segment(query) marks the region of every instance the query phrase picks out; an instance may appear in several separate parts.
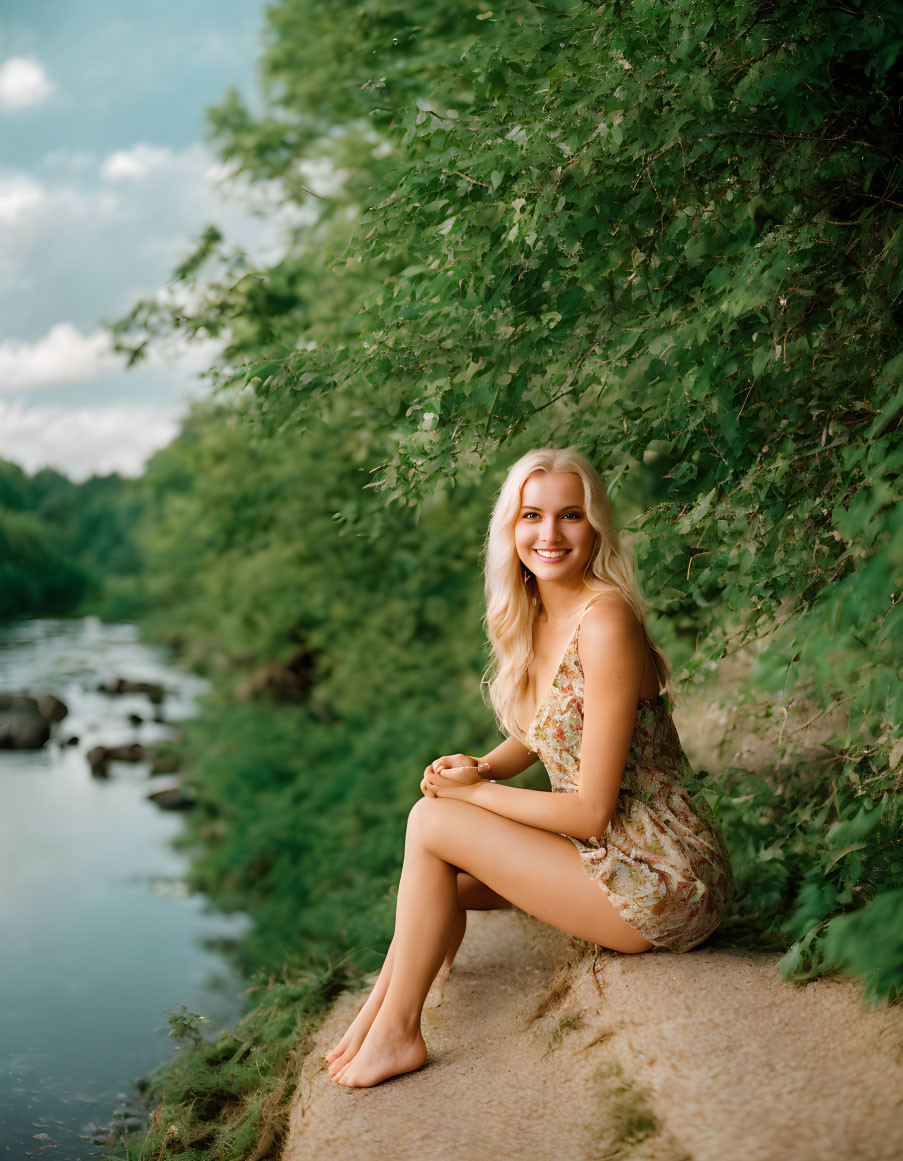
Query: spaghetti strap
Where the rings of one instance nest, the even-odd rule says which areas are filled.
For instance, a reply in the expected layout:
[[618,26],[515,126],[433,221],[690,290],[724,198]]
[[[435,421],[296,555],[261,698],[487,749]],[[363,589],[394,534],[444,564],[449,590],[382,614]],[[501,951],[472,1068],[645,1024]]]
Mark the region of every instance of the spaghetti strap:
[[[652,640],[644,621],[640,621],[640,627],[643,631],[643,671],[640,681],[641,689],[645,678],[646,660],[650,655],[652,659],[652,667],[656,672],[656,678],[658,685],[662,685],[662,675],[659,671],[655,653],[652,648]],[[587,603],[580,614],[580,619],[573,635],[573,646],[577,647],[580,634],[580,627],[583,623],[584,616],[589,612],[599,597],[606,597],[608,593],[600,592]]]
[[606,593],[599,593],[588,602],[584,607],[580,615],[574,636],[575,644],[579,637],[579,632],[584,616],[597,600],[602,596],[607,595]]

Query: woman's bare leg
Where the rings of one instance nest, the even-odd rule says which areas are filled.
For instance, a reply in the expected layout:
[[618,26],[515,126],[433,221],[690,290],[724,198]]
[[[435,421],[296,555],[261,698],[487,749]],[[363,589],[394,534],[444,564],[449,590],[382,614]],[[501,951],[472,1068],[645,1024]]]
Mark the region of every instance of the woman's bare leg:
[[[387,991],[394,958],[394,942],[393,938],[376,982],[364,1005],[337,1045],[324,1057],[330,1066],[330,1074],[334,1075],[355,1055],[368,1031]],[[465,933],[467,910],[484,910],[510,908],[510,903],[465,872],[457,872],[457,897],[458,915],[439,975],[446,979]]]
[[356,1088],[377,1084],[388,1077],[420,1067],[427,1055],[419,1027],[423,1001],[449,947],[456,916],[455,868],[464,869],[502,897],[553,926],[591,942],[625,952],[649,950],[651,943],[628,926],[597,886],[586,875],[573,844],[560,835],[526,826],[465,802],[427,797],[416,804],[410,815],[403,868],[398,894],[393,960],[385,995],[358,1053],[332,1076],[341,1084]]
[[467,910],[487,910],[510,909],[511,903],[502,897],[468,873],[458,870],[457,879],[458,917],[439,974],[440,978],[447,978],[466,931]]
[[425,1062],[427,1051],[420,1029],[420,1017],[423,1001],[445,957],[457,917],[456,866],[432,854],[420,840],[417,811],[421,803],[435,800],[421,799],[409,816],[403,865],[398,888],[392,967],[385,995],[360,1049],[352,1059],[337,1071],[330,1070],[334,1080],[352,1087],[366,1087],[392,1076],[415,1070]]

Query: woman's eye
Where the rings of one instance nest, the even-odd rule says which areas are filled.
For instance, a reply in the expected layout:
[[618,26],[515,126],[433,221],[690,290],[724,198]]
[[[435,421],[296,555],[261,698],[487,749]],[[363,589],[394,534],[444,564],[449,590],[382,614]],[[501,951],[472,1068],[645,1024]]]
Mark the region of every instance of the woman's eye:
[[[566,513],[562,516],[565,519],[579,520],[583,517],[581,513],[573,512],[571,513]],[[540,515],[535,512],[528,512],[523,514],[523,519],[529,519],[532,517]]]

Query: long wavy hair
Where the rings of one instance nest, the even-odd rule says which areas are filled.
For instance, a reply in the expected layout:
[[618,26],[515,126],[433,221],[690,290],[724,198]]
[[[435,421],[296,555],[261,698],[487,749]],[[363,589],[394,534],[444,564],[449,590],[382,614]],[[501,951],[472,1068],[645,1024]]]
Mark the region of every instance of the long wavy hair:
[[633,608],[658,663],[661,693],[672,699],[671,670],[665,654],[652,640],[644,623],[648,604],[641,595],[636,577],[634,555],[630,546],[622,542],[614,523],[610,503],[598,473],[584,456],[570,447],[533,449],[525,454],[512,466],[500,490],[494,506],[485,543],[485,570],[486,628],[492,652],[483,680],[501,730],[527,744],[525,735],[515,719],[515,708],[526,692],[528,668],[533,657],[533,625],[541,605],[535,576],[521,564],[515,545],[515,525],[521,505],[522,487],[534,472],[564,472],[577,474],[583,482],[584,506],[589,523],[595,529],[595,539],[583,579],[590,590],[610,591],[613,585]]

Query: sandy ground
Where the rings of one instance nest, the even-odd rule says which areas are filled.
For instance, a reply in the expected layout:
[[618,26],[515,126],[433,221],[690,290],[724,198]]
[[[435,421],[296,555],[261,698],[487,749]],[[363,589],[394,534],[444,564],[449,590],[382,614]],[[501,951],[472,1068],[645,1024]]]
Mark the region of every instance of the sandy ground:
[[[371,1089],[348,1090],[330,1080],[323,1056],[337,1041],[362,1002],[364,993],[339,999],[305,1060],[293,1106],[289,1137],[280,1161],[313,1161],[333,1153],[350,1161],[461,1161],[507,1161],[579,1161],[622,1156],[615,1150],[620,1106],[623,1078],[607,1047],[610,1022],[591,972],[574,967],[580,956],[565,936],[517,911],[471,914],[467,935],[442,996],[436,986],[428,998],[423,1027],[430,1055],[424,1068]],[[683,1155],[667,1148],[650,1156],[676,1161]]]
[[896,1006],[864,1010],[859,982],[845,977],[823,978],[801,986],[783,982],[774,967],[776,956],[733,949],[697,950],[681,956],[663,951],[632,958],[608,954],[601,974],[605,1008],[611,1013],[615,1031],[609,1045],[631,1080],[647,1090],[660,1123],[687,1147],[695,1161],[822,1161],[899,1161],[903,1156],[903,1008]]
[[628,957],[602,951],[594,962],[574,949],[567,938],[519,912],[475,913],[443,996],[431,993],[423,1025],[430,1055],[423,1069],[372,1089],[347,1090],[330,1081],[322,1055],[338,1040],[364,996],[343,996],[328,1018],[303,1066],[282,1161],[313,1161],[333,1153],[351,1161],[550,1161],[852,1161],[899,1161],[903,1156],[903,1007],[863,1009],[856,980],[829,977],[800,987],[780,981],[773,955],[703,947],[681,956],[663,951]]
[[[363,1002],[364,994],[340,997],[306,1059],[292,1107],[289,1133],[280,1161],[319,1161],[333,1151],[350,1161],[655,1161],[903,1161],[903,1005],[865,1009],[860,981],[836,975],[800,986],[782,981],[775,967],[778,955],[704,946],[681,956],[663,950],[632,957],[602,951],[592,961],[566,937],[517,911],[470,914],[468,932],[443,993],[433,988],[423,1022],[430,1057],[422,1070],[368,1090],[345,1090],[330,1080],[323,1059]],[[822,753],[825,739],[842,723],[842,708],[823,715],[802,699],[768,711],[733,697],[736,687],[751,670],[754,649],[723,664],[716,687],[683,700],[674,716],[685,748],[696,769],[739,765],[755,770]]]

